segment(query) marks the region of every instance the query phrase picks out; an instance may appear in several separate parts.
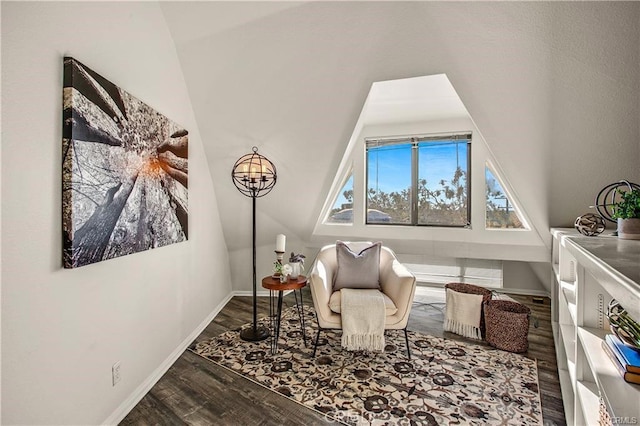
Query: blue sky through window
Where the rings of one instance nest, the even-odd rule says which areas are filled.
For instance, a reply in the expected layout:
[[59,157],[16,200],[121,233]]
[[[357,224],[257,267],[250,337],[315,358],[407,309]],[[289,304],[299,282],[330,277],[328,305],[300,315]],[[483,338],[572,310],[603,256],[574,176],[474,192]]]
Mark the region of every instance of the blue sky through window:
[[343,196],[344,192],[349,190],[353,190],[353,174],[351,173],[349,177],[341,189],[333,206],[333,209],[342,209],[343,204],[347,204],[350,202]]
[[388,193],[394,192],[398,192],[411,187],[411,144],[399,144],[370,148],[368,154],[368,186],[369,188]]
[[488,191],[487,197],[487,201],[493,202],[497,205],[506,208],[508,204],[508,200],[504,191],[500,183],[494,176],[490,168],[485,166],[485,179]]
[[[399,192],[411,186],[411,143],[369,148],[368,156],[368,187],[388,193],[393,192]],[[440,181],[445,180],[449,184],[458,165],[466,172],[467,166],[467,152],[468,146],[466,142],[452,143],[448,141],[431,141],[427,143],[421,143],[419,151],[419,179],[427,179],[427,188],[432,189],[441,188]]]

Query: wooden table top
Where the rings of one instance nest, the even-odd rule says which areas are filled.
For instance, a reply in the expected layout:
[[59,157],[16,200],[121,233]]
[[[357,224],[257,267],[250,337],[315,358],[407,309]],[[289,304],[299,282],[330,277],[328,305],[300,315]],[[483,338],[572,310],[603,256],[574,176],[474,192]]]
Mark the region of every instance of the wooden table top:
[[279,278],[275,278],[271,276],[264,277],[262,280],[262,287],[271,290],[281,291],[286,290],[297,290],[302,288],[306,286],[307,282],[307,277],[303,275],[299,275],[297,279],[293,279],[289,278],[288,282],[281,283]]

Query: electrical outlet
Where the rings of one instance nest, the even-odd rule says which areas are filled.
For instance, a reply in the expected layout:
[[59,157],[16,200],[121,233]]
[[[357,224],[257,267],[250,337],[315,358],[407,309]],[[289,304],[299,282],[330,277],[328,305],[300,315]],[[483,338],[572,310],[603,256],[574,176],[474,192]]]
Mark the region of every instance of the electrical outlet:
[[112,386],[115,386],[121,379],[121,368],[120,361],[119,361],[112,365]]

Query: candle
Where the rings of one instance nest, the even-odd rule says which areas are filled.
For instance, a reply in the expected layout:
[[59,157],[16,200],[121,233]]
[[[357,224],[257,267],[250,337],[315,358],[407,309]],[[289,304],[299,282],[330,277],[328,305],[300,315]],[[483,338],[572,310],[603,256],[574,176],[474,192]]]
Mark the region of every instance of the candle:
[[276,247],[275,251],[278,252],[284,252],[285,250],[285,248],[286,236],[282,234],[278,234],[276,240]]

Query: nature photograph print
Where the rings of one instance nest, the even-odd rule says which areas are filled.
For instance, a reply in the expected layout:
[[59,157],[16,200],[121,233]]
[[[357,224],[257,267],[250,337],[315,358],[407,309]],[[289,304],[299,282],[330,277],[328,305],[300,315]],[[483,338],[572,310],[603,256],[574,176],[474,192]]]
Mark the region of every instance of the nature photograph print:
[[65,268],[73,268],[188,240],[188,131],[73,58],[65,57],[63,81],[62,200],[63,238],[63,264]]

